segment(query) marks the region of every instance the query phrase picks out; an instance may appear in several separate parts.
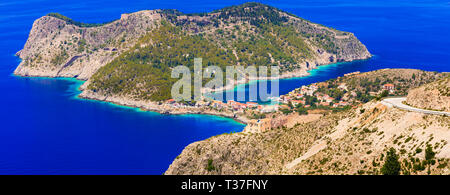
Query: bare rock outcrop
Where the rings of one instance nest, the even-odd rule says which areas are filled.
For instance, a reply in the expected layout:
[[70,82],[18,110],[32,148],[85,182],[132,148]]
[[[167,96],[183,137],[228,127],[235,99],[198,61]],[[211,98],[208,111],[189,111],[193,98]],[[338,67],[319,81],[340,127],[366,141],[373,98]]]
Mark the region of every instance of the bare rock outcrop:
[[72,24],[62,19],[52,16],[44,16],[36,20],[34,23],[28,39],[23,49],[16,54],[23,60],[14,72],[14,74],[22,76],[72,77],[77,77],[80,79],[86,80],[100,68],[112,60],[135,43],[139,37],[155,27],[155,22],[161,20],[161,15],[156,11],[142,11],[130,14],[123,14],[120,19],[104,25],[91,27],[83,27]]

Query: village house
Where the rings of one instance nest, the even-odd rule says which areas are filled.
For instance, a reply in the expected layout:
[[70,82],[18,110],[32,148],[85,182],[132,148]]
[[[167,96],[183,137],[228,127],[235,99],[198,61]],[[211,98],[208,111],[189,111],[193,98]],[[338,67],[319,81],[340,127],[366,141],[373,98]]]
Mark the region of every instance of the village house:
[[229,100],[228,99],[227,103],[229,106],[233,106],[236,102],[237,101]]
[[258,107],[258,103],[252,102],[246,102],[248,108],[254,108]]
[[262,111],[263,107],[262,105],[258,105],[257,109],[260,113]]
[[325,99],[323,100],[329,103],[335,100],[334,99],[334,98],[327,95],[326,94],[323,98]]
[[348,90],[346,84],[347,83],[341,83],[338,87],[338,89],[342,90],[346,90],[347,91]]
[[394,84],[389,84],[391,83],[387,84],[384,84],[383,87],[384,90],[389,90],[387,91],[393,92],[395,88]]
[[321,95],[316,95],[316,96],[319,101],[323,101],[324,99],[325,98]]
[[239,102],[235,102],[233,105],[233,107],[235,110],[246,109],[247,107],[247,105]]
[[308,88],[302,88],[301,91],[302,96],[303,95],[307,95],[312,96],[314,93],[314,91]]
[[231,100],[230,99],[227,103],[229,107],[233,108],[235,110],[240,110],[245,109],[247,108],[247,104],[245,104]]
[[304,97],[304,95],[302,94],[296,93],[294,97],[295,97],[299,99]]
[[351,105],[347,102],[343,101],[338,104],[341,106],[346,106]]
[[344,95],[341,99],[345,101],[348,101],[350,99],[349,95],[350,97],[349,93],[348,93],[344,94]]
[[166,101],[168,104],[174,104],[176,101],[174,99],[170,99]]
[[219,109],[222,108],[226,107],[226,104],[222,103],[224,102],[214,100],[211,104],[211,107]]
[[171,106],[177,108],[185,107],[185,106],[177,102],[173,103],[172,102]]
[[296,106],[300,104],[300,105],[304,105],[305,103],[305,101],[301,100],[292,100],[291,102],[293,106]]
[[201,101],[197,101],[195,104],[195,106],[199,107],[208,106],[209,104],[209,102]]
[[282,103],[286,104],[291,100],[293,99],[289,96],[283,95],[279,97],[281,98],[280,99]]
[[323,106],[329,106],[331,104],[327,102],[321,102],[320,105]]
[[249,121],[244,131],[245,132],[262,132],[267,131],[271,129],[271,119],[267,118],[263,119],[254,119]]

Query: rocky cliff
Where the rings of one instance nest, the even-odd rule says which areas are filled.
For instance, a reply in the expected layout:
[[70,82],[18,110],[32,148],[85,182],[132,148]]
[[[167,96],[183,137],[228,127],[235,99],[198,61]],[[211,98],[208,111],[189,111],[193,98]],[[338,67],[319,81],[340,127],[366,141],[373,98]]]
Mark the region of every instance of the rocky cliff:
[[104,25],[91,27],[85,27],[71,23],[55,16],[44,16],[36,20],[34,23],[28,39],[23,49],[16,54],[23,60],[13,74],[24,76],[72,77],[76,77],[85,80],[91,77],[98,69],[106,64],[133,45],[136,40],[144,34],[155,27],[155,22],[161,20],[161,15],[154,11],[142,11],[130,14],[123,14],[120,19]]

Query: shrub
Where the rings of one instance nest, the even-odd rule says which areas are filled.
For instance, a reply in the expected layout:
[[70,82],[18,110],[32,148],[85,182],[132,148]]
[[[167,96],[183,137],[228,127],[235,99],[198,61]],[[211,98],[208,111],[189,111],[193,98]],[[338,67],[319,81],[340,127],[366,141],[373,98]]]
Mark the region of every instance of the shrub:
[[208,159],[208,163],[206,168],[208,172],[209,171],[210,172],[216,170],[216,169],[213,164],[213,160],[212,159]]
[[394,148],[390,148],[386,155],[386,159],[384,164],[382,168],[381,169],[382,174],[385,175],[398,175],[400,174],[401,166],[399,160],[399,158]]
[[428,144],[425,150],[425,158],[428,163],[430,163],[433,158],[434,160],[435,154],[435,153],[432,148],[430,144]]

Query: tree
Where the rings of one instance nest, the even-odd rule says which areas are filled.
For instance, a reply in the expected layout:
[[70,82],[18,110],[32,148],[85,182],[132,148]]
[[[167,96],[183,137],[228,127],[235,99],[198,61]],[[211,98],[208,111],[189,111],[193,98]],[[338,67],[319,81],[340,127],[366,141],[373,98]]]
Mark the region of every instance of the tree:
[[208,159],[208,163],[206,169],[209,173],[210,172],[216,170],[216,169],[213,164],[213,160],[212,159]]
[[435,163],[434,158],[436,153],[433,150],[431,145],[429,144],[427,144],[427,146],[425,150],[425,160],[427,165],[428,163],[428,172],[427,170],[428,175],[431,174],[431,165],[433,165]]
[[307,115],[308,114],[308,110],[307,109],[303,107],[300,107],[296,109],[296,112],[300,115]]
[[398,155],[397,156],[396,151],[394,148],[390,148],[388,152],[387,153],[385,162],[382,168],[381,169],[382,174],[385,175],[398,175],[400,174],[401,166]]
[[435,157],[435,152],[433,150],[431,145],[429,144],[428,144],[425,150],[425,156],[426,162],[427,160],[430,164],[431,160]]
[[389,91],[385,90],[381,93],[380,97],[382,97],[380,98],[387,97],[389,95]]

